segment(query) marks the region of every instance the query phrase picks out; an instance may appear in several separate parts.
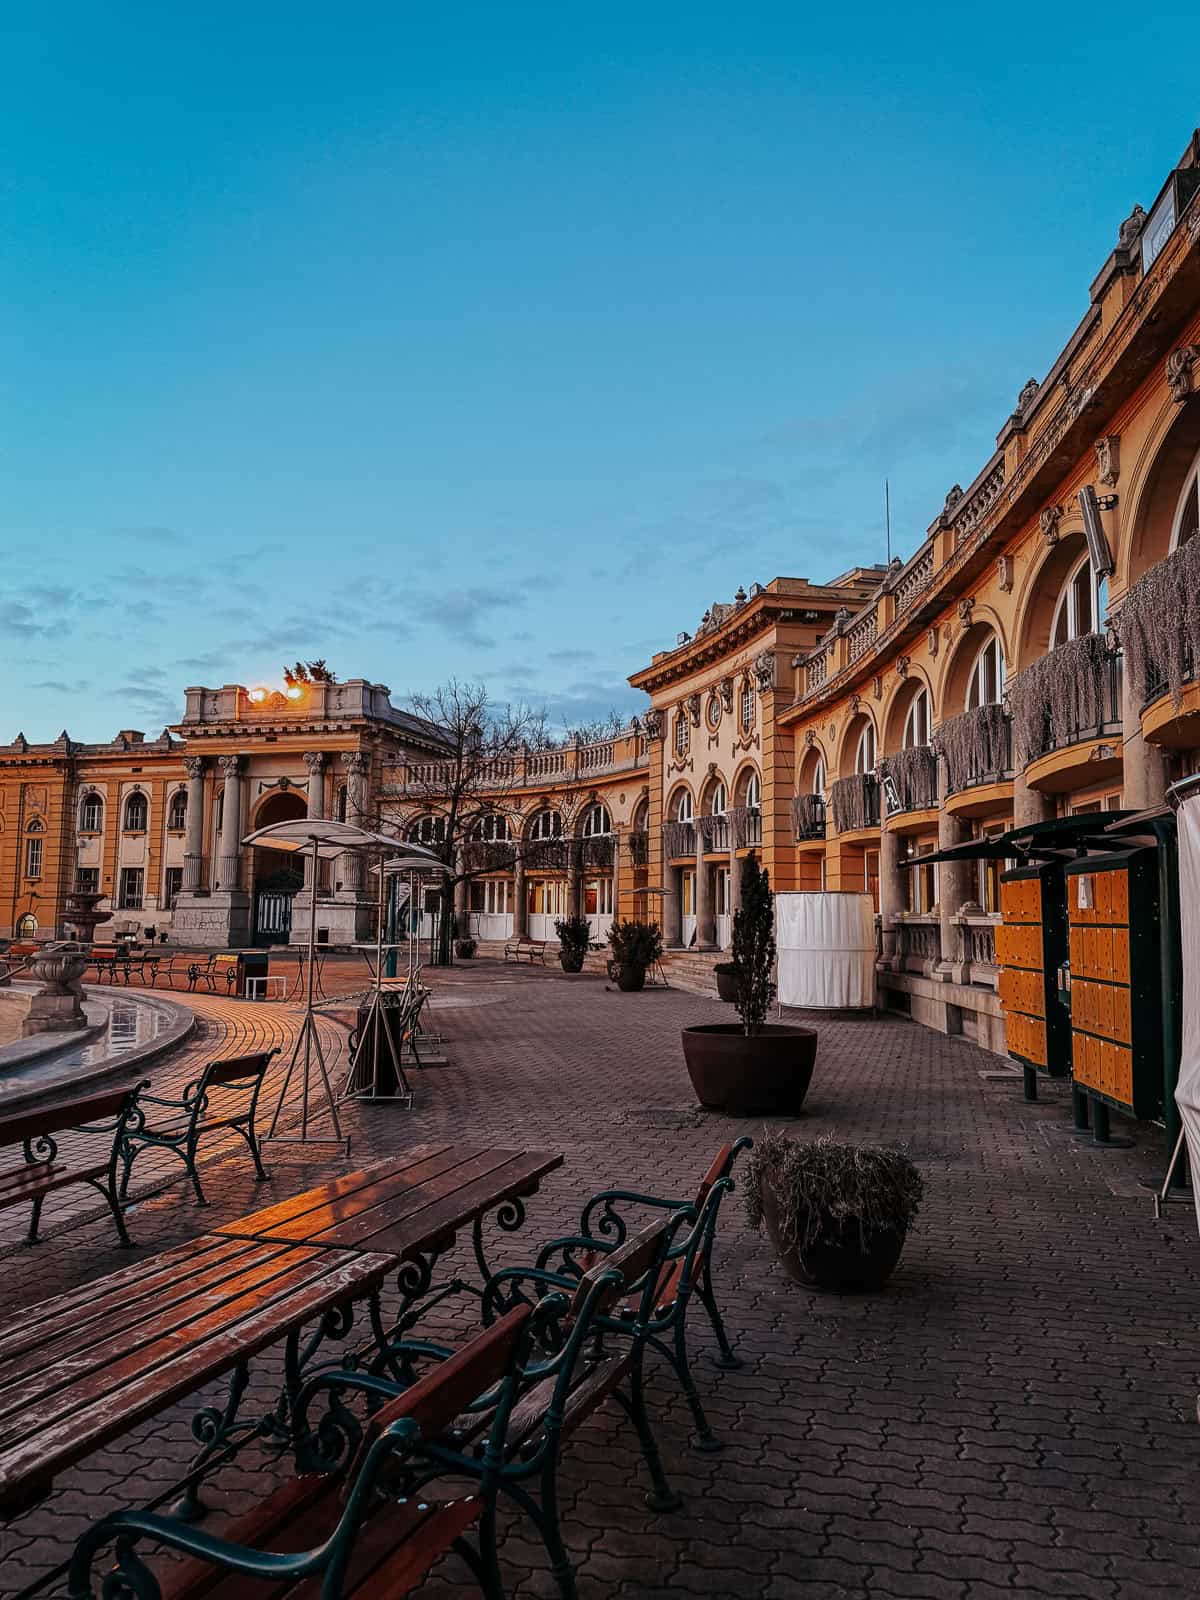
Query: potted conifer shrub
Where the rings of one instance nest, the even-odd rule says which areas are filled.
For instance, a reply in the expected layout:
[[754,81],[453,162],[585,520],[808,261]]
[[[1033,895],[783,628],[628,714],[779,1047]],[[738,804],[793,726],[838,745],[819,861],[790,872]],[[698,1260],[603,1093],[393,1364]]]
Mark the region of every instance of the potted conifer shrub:
[[836,1143],[829,1136],[804,1144],[776,1132],[757,1138],[744,1175],[746,1213],[752,1227],[765,1229],[790,1277],[807,1286],[842,1293],[878,1290],[893,1272],[923,1196],[923,1178],[909,1157],[901,1151]]
[[775,957],[773,902],[768,875],[753,853],[747,859],[742,882],[742,903],[734,918],[732,950],[739,1024],[701,1024],[682,1030],[684,1057],[695,1093],[702,1106],[737,1116],[756,1114],[798,1115],[813,1073],[818,1034],[812,1029],[795,1025],[769,1024],[766,1019],[775,991],[773,972]]
[[609,941],[612,951],[612,958],[609,965],[620,989],[629,992],[643,989],[647,970],[662,954],[661,932],[657,924],[631,920],[614,922],[609,933]]
[[555,929],[560,945],[559,957],[562,970],[567,973],[578,973],[582,971],[585,958],[591,942],[591,931],[587,918],[574,916],[556,921]]

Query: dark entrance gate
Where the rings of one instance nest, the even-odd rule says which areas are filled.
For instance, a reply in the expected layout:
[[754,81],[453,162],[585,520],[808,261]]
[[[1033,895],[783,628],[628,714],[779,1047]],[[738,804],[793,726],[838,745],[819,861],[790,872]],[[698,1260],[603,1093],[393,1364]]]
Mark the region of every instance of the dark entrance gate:
[[293,894],[269,890],[257,890],[254,899],[254,941],[255,945],[287,944],[291,927]]

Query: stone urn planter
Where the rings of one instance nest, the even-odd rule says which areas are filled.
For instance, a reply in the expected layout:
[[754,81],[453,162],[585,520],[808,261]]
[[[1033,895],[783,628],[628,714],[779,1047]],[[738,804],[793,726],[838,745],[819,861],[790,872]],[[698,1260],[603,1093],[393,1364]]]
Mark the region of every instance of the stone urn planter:
[[757,1140],[745,1179],[746,1213],[751,1226],[764,1229],[789,1277],[807,1287],[834,1293],[866,1293],[880,1290],[895,1269],[923,1196],[923,1180],[911,1160],[902,1151],[840,1144],[827,1137],[806,1144],[775,1132]]
[[57,950],[37,956],[30,964],[30,974],[41,983],[42,987],[31,1001],[29,1010],[22,1024],[22,1035],[28,1037],[39,1033],[77,1031],[88,1024],[82,1006],[81,977],[87,965],[87,952],[75,950]]
[[748,1036],[740,1023],[695,1025],[681,1030],[685,1062],[696,1096],[702,1106],[734,1116],[765,1115],[796,1116],[800,1112],[813,1075],[818,1036],[815,1030],[799,1026],[766,1024]]

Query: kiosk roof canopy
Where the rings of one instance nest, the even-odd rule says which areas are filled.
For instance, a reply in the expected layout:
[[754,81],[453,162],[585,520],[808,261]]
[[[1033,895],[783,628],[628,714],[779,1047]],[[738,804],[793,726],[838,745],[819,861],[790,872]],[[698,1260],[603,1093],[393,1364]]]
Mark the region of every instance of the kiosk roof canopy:
[[384,851],[422,858],[431,864],[439,864],[433,853],[419,846],[371,831],[353,824],[328,819],[295,818],[268,825],[245,836],[243,844],[296,853],[315,851],[319,858],[330,858],[352,851]]

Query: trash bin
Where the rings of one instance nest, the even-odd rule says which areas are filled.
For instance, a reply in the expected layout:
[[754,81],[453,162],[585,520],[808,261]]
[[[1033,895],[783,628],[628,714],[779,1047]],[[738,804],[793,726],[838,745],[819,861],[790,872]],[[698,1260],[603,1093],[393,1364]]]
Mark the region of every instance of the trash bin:
[[257,950],[237,952],[237,973],[235,985],[235,994],[245,997],[246,991],[246,979],[251,978],[265,978],[269,971],[269,956],[265,951]]
[[[365,1001],[358,1006],[357,1024],[349,1039],[349,1046],[352,1071],[350,1089],[351,1094],[388,1098],[407,1093],[407,1087],[397,1076],[392,1053],[381,1031],[373,1027],[367,1030],[371,1002]],[[385,993],[381,998],[382,1015],[395,1049],[395,1061],[402,1062],[404,1004],[403,993]]]

